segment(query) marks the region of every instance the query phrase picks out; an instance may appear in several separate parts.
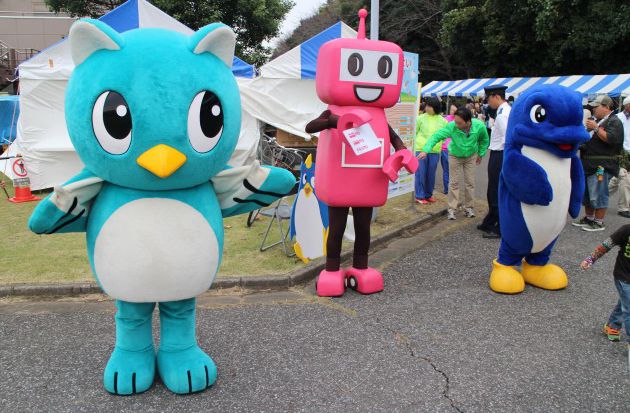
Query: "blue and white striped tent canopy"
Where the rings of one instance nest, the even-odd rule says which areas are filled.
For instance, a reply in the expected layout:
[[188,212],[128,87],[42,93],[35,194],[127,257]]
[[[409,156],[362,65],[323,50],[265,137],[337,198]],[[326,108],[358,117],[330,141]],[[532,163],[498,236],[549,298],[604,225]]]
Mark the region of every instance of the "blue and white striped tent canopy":
[[317,56],[320,48],[324,43],[337,38],[356,38],[357,32],[343,22],[338,22],[332,26],[266,64],[260,68],[261,76],[265,78],[288,79],[314,79],[316,70]]
[[554,84],[568,87],[586,97],[599,94],[607,94],[613,97],[630,95],[630,74],[617,74],[615,75],[582,75],[547,77],[522,77],[473,79],[449,81],[433,81],[422,88],[422,96],[456,96],[460,97],[485,96],[484,87],[495,84],[508,85],[506,95],[516,97],[521,93],[534,86],[545,84]]

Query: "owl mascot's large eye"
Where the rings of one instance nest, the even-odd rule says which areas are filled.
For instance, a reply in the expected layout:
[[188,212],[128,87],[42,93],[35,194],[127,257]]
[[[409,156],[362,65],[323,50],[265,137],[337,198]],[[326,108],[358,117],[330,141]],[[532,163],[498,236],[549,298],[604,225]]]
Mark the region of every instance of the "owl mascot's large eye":
[[104,150],[111,154],[118,155],[125,153],[129,148],[131,142],[132,120],[130,109],[127,103],[122,95],[113,91],[106,91],[99,96],[94,105],[92,113],[92,124],[94,133],[99,143]]
[[223,109],[220,100],[213,92],[207,91],[202,91],[195,96],[190,106],[188,116],[188,134],[191,145],[198,152],[205,153],[213,149],[218,143],[222,133],[224,124]]

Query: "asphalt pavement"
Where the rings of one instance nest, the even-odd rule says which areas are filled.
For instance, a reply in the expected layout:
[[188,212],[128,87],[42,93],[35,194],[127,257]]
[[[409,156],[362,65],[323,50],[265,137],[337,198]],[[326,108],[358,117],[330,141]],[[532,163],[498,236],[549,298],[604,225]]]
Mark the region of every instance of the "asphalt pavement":
[[617,216],[613,206],[604,233],[587,233],[568,225],[557,244],[552,261],[569,271],[569,287],[555,293],[528,286],[525,292],[514,297],[490,292],[487,282],[499,241],[485,240],[469,221],[459,217],[456,231],[445,223],[407,239],[407,244],[417,242],[418,248],[389,264],[385,270],[385,291],[368,297],[349,291],[343,298],[329,299],[316,298],[313,285],[288,291],[251,294],[241,291],[206,294],[199,299],[197,318],[199,343],[218,363],[219,381],[204,393],[180,397],[169,393],[159,381],[146,393],[129,397],[111,396],[102,388],[102,373],[114,343],[113,303],[94,297],[51,302],[0,300],[0,411],[109,412],[116,411],[249,412],[630,412],[630,380],[625,343],[609,343],[600,330],[616,300],[612,274],[616,251],[602,258],[589,273],[578,270],[577,263],[613,230],[630,221]]

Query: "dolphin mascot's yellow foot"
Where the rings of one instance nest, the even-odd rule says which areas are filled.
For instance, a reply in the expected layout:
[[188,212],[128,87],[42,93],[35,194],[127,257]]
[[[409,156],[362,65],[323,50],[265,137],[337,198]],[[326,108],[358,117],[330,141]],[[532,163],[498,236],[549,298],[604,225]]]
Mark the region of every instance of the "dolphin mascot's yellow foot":
[[490,276],[489,285],[492,290],[499,293],[510,294],[518,294],[525,290],[525,282],[522,275],[517,270],[510,266],[503,265],[494,260],[493,263],[493,269]]
[[542,289],[551,290],[558,290],[566,288],[568,284],[568,279],[564,270],[558,266],[553,264],[549,264],[541,266],[532,265],[523,260],[522,267],[522,275],[526,283]]

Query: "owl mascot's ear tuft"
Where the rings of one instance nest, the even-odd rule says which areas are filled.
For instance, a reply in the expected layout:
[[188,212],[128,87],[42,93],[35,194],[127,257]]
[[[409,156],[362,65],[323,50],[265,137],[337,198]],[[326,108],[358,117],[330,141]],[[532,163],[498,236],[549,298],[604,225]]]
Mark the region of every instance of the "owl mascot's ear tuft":
[[71,53],[74,63],[77,67],[86,60],[92,54],[100,50],[119,50],[123,48],[125,43],[121,35],[109,26],[97,20],[91,19],[81,19],[73,24],[70,30],[69,37]]
[[234,56],[236,41],[235,33],[227,26],[221,23],[214,23],[201,28],[190,38],[189,42],[190,49],[196,54],[200,54],[206,52],[210,53],[216,56],[224,62],[228,68],[231,68]]

